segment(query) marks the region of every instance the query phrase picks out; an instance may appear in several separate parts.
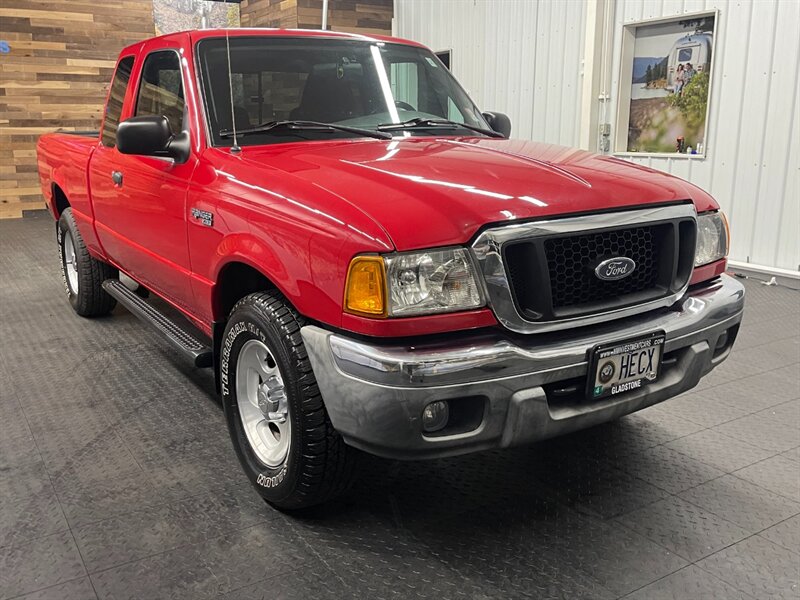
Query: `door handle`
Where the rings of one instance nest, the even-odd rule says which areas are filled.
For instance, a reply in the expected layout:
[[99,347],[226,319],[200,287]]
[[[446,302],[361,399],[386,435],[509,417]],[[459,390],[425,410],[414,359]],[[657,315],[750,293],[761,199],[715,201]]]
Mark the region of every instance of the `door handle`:
[[121,171],[112,171],[111,177],[115,185],[120,186],[122,186],[123,180],[123,175]]

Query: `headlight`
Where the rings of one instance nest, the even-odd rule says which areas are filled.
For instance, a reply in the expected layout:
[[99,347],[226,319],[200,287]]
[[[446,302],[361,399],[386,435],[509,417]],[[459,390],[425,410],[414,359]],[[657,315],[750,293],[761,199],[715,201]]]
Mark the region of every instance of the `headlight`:
[[697,219],[697,241],[694,265],[697,267],[717,261],[725,257],[728,251],[728,231],[727,222],[723,213],[719,211],[699,215]]
[[388,312],[389,316],[406,316],[430,314],[472,309],[483,305],[484,301],[472,261],[467,250],[460,248],[445,249],[390,255],[385,256],[389,301]]

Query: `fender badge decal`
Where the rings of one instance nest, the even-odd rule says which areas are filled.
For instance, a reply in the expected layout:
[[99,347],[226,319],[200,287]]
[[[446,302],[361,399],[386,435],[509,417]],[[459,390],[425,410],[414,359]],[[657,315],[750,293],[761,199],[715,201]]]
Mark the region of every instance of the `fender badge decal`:
[[196,208],[192,208],[191,213],[193,218],[199,221],[206,226],[213,226],[213,216],[212,212],[200,210]]

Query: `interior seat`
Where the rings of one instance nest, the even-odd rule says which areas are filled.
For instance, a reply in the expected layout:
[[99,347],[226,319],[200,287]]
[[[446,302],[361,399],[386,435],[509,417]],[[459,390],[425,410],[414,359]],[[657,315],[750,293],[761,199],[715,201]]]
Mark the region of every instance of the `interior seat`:
[[233,110],[235,123],[237,129],[243,129],[248,128],[252,126],[249,113],[246,108],[240,105],[235,105]]
[[350,82],[347,77],[337,77],[336,71],[332,69],[323,71],[316,71],[309,75],[305,85],[299,106],[291,111],[291,118],[297,120],[307,120],[325,122],[337,122],[359,115]]

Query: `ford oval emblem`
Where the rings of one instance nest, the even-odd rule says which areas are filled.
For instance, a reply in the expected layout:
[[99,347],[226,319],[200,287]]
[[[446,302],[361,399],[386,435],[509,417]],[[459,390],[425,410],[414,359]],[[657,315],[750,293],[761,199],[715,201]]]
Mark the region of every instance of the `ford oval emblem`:
[[625,257],[615,257],[601,261],[595,269],[595,275],[600,279],[606,281],[614,281],[622,279],[632,274],[636,267],[636,263],[632,259]]

